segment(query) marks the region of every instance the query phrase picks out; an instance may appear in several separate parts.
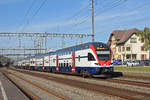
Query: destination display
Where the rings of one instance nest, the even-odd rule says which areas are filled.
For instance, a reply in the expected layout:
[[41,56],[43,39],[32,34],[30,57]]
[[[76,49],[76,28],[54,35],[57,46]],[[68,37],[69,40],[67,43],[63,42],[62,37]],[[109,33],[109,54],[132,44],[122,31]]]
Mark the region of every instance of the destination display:
[[96,51],[97,54],[110,54],[110,51]]
[[97,46],[96,51],[103,50],[108,50],[108,48],[104,47],[98,47]]

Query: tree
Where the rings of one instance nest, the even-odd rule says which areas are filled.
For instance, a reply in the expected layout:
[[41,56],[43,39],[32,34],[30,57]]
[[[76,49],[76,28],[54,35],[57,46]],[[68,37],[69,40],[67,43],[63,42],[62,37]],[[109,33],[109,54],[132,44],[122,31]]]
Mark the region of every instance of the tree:
[[[140,39],[144,39],[144,42],[145,40],[143,47],[144,45],[145,50],[149,50],[149,55],[150,53],[150,28],[145,27],[143,31],[136,32],[138,33],[136,34],[142,38]],[[149,58],[150,60],[150,57]]]

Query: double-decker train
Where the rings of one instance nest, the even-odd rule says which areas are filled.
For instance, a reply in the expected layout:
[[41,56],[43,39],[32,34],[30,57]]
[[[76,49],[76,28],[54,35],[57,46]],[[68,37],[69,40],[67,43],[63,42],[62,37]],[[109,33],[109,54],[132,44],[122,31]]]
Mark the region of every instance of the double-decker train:
[[42,54],[37,56],[29,57],[25,59],[21,60],[17,62],[16,66],[20,68],[36,70],[52,72],[68,73],[84,75],[82,76],[86,77],[84,76],[100,75],[104,73],[105,72],[113,72],[113,65],[111,65],[112,57],[112,52],[108,45],[104,43],[100,42],[88,42],[90,43],[86,43],[58,50],[44,54]]

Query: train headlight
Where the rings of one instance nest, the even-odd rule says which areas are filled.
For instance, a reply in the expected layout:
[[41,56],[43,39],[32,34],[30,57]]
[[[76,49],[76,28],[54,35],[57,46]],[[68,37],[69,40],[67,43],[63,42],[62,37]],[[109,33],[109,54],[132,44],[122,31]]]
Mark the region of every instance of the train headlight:
[[95,65],[101,65],[99,63],[95,63]]

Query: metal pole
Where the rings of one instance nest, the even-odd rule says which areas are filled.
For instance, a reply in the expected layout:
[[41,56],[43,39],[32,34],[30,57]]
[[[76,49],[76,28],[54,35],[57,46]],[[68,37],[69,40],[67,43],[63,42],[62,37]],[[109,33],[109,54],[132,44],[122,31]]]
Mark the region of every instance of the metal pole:
[[19,48],[21,48],[21,37],[19,35]]
[[65,43],[64,36],[62,36],[62,48],[65,48]]
[[45,37],[45,54],[47,51],[47,37]]
[[92,42],[96,41],[95,40],[95,36],[94,25],[94,0],[92,0]]

